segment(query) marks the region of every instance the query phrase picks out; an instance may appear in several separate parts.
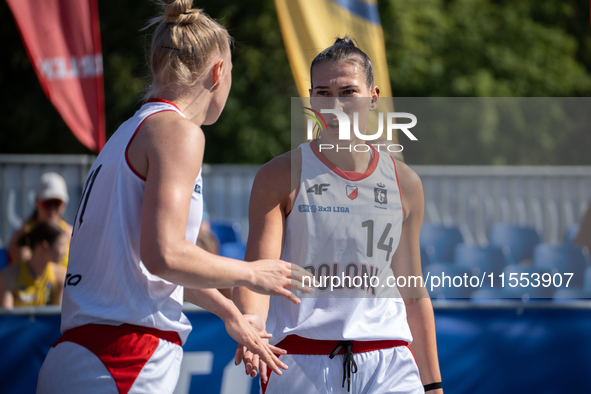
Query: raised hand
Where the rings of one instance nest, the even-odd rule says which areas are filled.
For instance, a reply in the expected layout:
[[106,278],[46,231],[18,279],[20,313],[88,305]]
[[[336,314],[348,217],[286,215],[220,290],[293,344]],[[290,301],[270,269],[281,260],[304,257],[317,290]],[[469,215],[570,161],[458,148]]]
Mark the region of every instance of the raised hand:
[[[235,364],[238,365],[243,361],[245,365],[246,374],[256,378],[258,372],[260,371],[262,381],[266,382],[268,378],[267,373],[267,364],[259,355],[252,352],[246,347],[238,343],[235,359]],[[263,342],[267,344],[270,350],[275,354],[286,354],[285,350],[276,347],[268,344],[268,339],[270,336],[265,330],[263,321],[257,314],[247,314],[243,316],[257,333],[258,332]]]
[[313,289],[308,286],[303,286],[303,278],[312,276],[310,273],[297,265],[279,260],[260,260],[249,263],[254,271],[254,277],[244,286],[257,293],[284,297],[294,303],[299,305],[301,302],[299,298],[295,297],[289,289],[302,291],[308,293],[312,293]]
[[[257,357],[257,368],[260,360],[266,364],[276,373],[281,375],[281,369],[287,369],[287,366],[279,360],[275,354],[285,354],[286,352],[274,346],[268,344],[268,338],[272,337],[264,330],[262,320],[256,315],[248,315],[247,317],[240,315],[233,315],[229,318],[224,320],[227,332],[232,338],[238,342],[238,347],[241,351],[241,359],[243,354],[248,353],[251,360]],[[238,350],[235,358],[236,366],[240,363],[239,359]]]

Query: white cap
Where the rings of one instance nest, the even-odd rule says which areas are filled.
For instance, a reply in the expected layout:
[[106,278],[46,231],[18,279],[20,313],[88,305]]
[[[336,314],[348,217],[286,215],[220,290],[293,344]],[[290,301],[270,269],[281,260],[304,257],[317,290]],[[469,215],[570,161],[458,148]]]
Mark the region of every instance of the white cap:
[[42,175],[37,186],[35,196],[36,200],[41,201],[52,199],[58,199],[68,203],[69,199],[66,183],[62,176],[53,172],[49,172]]

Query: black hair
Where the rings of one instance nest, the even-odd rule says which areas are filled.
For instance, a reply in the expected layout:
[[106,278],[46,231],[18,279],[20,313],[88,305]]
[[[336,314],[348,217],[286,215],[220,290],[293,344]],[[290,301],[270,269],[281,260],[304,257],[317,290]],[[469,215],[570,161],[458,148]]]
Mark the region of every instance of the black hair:
[[60,236],[64,234],[64,230],[59,226],[52,222],[41,222],[34,227],[31,231],[26,233],[22,235],[18,242],[19,246],[29,246],[32,250],[37,245],[44,241],[48,241],[49,245],[54,245],[56,241]]
[[332,46],[325,49],[315,57],[311,64],[310,71],[310,77],[312,82],[312,72],[315,65],[321,63],[327,62],[348,61],[357,63],[362,66],[365,73],[365,79],[368,87],[372,87],[374,80],[372,63],[368,55],[364,52],[356,45],[356,41],[351,36],[346,35],[342,38],[337,38]]

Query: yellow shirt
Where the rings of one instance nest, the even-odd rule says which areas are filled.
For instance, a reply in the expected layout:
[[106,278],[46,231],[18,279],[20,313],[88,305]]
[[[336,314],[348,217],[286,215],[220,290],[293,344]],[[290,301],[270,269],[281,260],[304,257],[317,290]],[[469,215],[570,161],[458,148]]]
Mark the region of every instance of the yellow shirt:
[[48,263],[46,268],[42,275],[35,279],[32,275],[30,270],[26,262],[18,263],[17,286],[13,294],[14,298],[14,306],[44,306],[53,303],[57,296],[58,288],[54,270],[52,264]]

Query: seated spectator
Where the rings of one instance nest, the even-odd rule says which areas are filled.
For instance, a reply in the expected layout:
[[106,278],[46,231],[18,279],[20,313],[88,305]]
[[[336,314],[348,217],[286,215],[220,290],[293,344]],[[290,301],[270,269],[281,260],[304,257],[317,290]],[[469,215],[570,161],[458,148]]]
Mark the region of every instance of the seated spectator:
[[[50,172],[42,175],[37,186],[35,196],[35,209],[30,217],[21,228],[14,233],[8,245],[8,260],[10,265],[24,261],[30,260],[32,251],[27,245],[21,245],[18,241],[24,239],[23,236],[31,231],[39,223],[47,221],[52,221],[61,227],[67,236],[67,246],[69,250],[70,236],[72,232],[72,228],[63,218],[69,198],[65,180],[59,174]],[[67,268],[68,251],[67,250],[64,256],[58,263]]]
[[23,235],[24,243],[28,245],[32,251],[31,260],[19,262],[0,271],[0,307],[9,308],[23,306],[42,306],[50,304],[60,305],[61,303],[66,273],[66,268],[53,262],[62,260],[67,250],[68,238],[62,228],[53,222],[49,221],[37,224],[31,232]]

